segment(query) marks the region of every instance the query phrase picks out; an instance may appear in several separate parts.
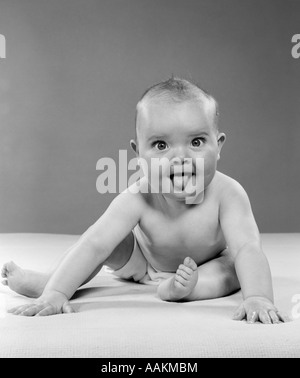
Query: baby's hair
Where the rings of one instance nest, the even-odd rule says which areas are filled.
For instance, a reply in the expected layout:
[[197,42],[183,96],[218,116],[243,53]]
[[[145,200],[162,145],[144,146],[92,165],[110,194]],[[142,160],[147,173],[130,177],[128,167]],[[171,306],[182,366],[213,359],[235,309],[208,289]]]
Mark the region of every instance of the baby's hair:
[[165,81],[160,82],[150,87],[144,92],[139,101],[136,108],[135,123],[137,123],[137,116],[139,111],[147,106],[151,102],[161,102],[166,104],[175,103],[181,103],[187,101],[198,101],[203,106],[209,107],[209,112],[212,113],[213,123],[216,130],[218,130],[218,123],[219,113],[217,100],[198,85],[188,80],[173,76]]

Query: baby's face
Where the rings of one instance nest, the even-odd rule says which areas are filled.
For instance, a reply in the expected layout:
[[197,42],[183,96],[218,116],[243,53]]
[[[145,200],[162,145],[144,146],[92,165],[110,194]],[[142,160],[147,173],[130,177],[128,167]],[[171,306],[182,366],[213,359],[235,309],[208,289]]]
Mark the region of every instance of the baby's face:
[[[156,176],[159,180],[161,191],[162,185],[166,185],[170,187],[170,192],[163,195],[181,200],[185,200],[187,196],[191,197],[191,188],[194,188],[197,181],[200,186],[194,194],[201,192],[209,185],[215,174],[220,150],[225,139],[225,134],[218,134],[213,124],[212,116],[199,105],[195,102],[185,102],[178,104],[151,104],[145,109],[139,112],[137,119],[137,131],[138,147],[137,152],[142,161],[147,162],[148,172],[148,179],[151,187]],[[161,169],[154,172],[153,165],[151,170],[151,161],[156,160],[152,158],[164,159],[168,164],[163,165]],[[204,162],[204,170],[196,162],[196,158],[202,158]]]

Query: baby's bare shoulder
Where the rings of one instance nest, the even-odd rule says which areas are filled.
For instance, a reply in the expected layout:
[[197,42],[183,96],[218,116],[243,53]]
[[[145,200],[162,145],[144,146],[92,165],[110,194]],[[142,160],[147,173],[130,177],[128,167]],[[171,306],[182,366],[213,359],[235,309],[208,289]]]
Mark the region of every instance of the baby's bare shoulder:
[[233,198],[243,198],[248,197],[246,192],[242,185],[236,180],[229,176],[222,173],[218,171],[215,178],[216,179],[215,183],[216,191],[221,201],[227,201],[232,199]]
[[128,188],[121,193],[117,196],[122,198],[121,201],[130,204],[130,206],[134,206],[141,207],[145,206],[146,202],[145,196],[146,198],[148,191],[147,183],[146,180],[143,178],[129,186]]

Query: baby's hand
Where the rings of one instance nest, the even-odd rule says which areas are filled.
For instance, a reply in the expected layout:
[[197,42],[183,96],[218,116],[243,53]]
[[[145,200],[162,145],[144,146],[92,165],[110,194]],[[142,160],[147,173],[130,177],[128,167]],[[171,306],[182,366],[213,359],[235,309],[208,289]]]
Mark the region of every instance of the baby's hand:
[[70,305],[66,296],[61,293],[57,292],[48,292],[47,294],[43,294],[42,296],[30,303],[25,305],[15,307],[7,311],[15,315],[30,316],[45,316],[58,314],[63,313],[70,313],[74,312],[73,308]]
[[248,323],[252,324],[258,321],[265,324],[272,324],[283,322],[288,322],[290,319],[284,314],[280,313],[270,300],[264,297],[257,296],[253,296],[246,299],[238,308],[235,312],[233,316],[233,320],[241,320],[246,319]]

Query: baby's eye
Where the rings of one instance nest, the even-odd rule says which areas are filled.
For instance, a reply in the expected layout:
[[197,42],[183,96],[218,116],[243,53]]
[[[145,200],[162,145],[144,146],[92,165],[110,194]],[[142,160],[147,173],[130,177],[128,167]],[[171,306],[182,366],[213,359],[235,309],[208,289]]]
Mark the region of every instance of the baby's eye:
[[153,143],[153,146],[157,149],[161,151],[166,149],[167,148],[167,144],[163,141],[157,141]]
[[194,139],[193,139],[192,143],[191,143],[193,147],[200,147],[205,141],[205,139],[203,138],[196,138]]

